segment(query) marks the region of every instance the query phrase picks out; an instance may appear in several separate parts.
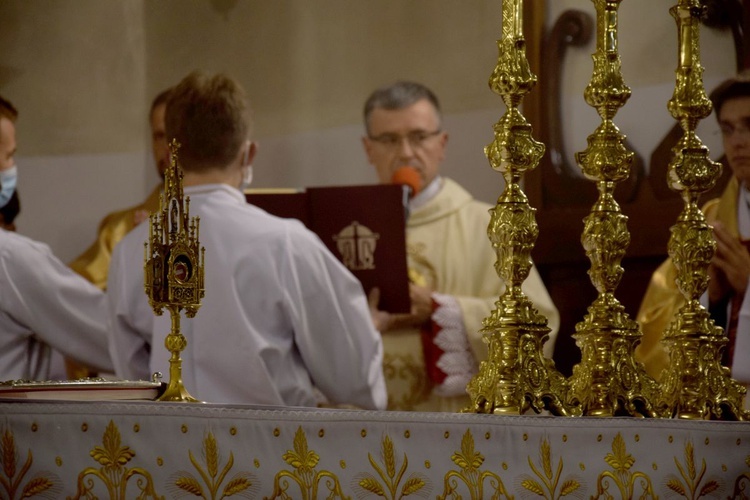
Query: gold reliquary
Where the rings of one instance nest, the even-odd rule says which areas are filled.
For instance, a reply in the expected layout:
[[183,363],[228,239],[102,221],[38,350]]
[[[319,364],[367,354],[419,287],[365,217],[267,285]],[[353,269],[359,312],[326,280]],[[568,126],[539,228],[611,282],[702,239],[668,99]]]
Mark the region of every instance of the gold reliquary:
[[178,159],[179,144],[174,139],[170,144],[170,166],[165,170],[164,190],[160,199],[160,210],[149,217],[149,238],[145,245],[144,285],[150,304],[156,315],[161,315],[164,308],[169,311],[172,322],[171,330],[165,339],[165,346],[170,352],[170,379],[166,390],[159,400],[174,401],[196,401],[184,388],[181,377],[181,363],[180,352],[187,346],[187,341],[180,331],[180,311],[184,310],[188,318],[194,317],[198,310],[204,293],[204,250],[199,243],[199,218],[189,216],[189,198],[185,199],[183,192],[183,175]]

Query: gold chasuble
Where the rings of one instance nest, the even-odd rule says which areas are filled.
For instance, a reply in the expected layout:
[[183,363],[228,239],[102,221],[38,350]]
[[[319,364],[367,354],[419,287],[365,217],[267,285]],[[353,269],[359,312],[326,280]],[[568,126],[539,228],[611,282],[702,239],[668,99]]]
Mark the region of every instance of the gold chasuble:
[[[669,356],[661,341],[662,335],[673,319],[676,313],[685,303],[684,297],[679,291],[675,282],[677,273],[670,257],[653,274],[637,315],[637,321],[641,326],[643,334],[642,341],[635,351],[636,359],[644,363],[647,373],[658,380],[662,372],[669,364]],[[738,219],[739,184],[736,178],[732,177],[720,198],[711,199],[702,208],[709,224],[719,221],[723,224],[724,228],[734,236],[739,238]]]
[[159,196],[163,185],[159,184],[151,193],[145,201],[138,205],[108,214],[101,222],[99,227],[96,241],[85,251],[73,261],[69,265],[73,270],[101,289],[106,289],[107,277],[112,251],[116,244],[138,224],[136,218],[139,212],[155,212],[159,207]]
[[[125,209],[113,212],[105,216],[100,223],[96,239],[90,247],[68,265],[71,269],[102,290],[106,290],[108,271],[113,249],[141,220],[136,220],[139,212],[145,212],[149,214],[159,209],[159,196],[163,185],[159,184],[141,204]],[[84,378],[97,375],[88,368],[71,359],[66,357],[65,362],[68,378],[73,379]],[[147,214],[142,220],[148,219]]]
[[[487,358],[487,347],[479,331],[504,289],[504,285],[494,270],[496,255],[487,236],[490,205],[478,201],[451,179],[442,178],[443,185],[437,194],[424,205],[413,210],[407,223],[407,253],[410,279],[418,285],[426,286],[437,293],[453,296],[458,303],[470,350],[476,363]],[[464,392],[456,396],[444,396],[436,393],[434,378],[427,373],[434,368],[434,360],[425,361],[425,354],[434,348],[424,330],[435,330],[436,313],[434,308],[432,319],[421,331],[415,328],[385,331],[382,336],[384,344],[384,371],[388,393],[388,410],[438,411],[457,412],[469,405],[469,396]],[[552,331],[544,352],[551,354],[555,336],[559,326],[559,315],[534,267],[522,288],[540,311],[549,318]]]

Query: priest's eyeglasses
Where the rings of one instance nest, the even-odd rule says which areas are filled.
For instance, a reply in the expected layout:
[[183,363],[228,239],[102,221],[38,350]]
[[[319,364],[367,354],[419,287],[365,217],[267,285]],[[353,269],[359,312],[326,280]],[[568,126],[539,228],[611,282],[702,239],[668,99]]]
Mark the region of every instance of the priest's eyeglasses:
[[386,133],[376,136],[369,136],[369,139],[379,144],[385,148],[394,149],[400,146],[403,140],[406,140],[412,148],[421,148],[432,138],[437,136],[442,132],[441,128],[431,132],[420,130],[410,132],[403,136],[399,134]]

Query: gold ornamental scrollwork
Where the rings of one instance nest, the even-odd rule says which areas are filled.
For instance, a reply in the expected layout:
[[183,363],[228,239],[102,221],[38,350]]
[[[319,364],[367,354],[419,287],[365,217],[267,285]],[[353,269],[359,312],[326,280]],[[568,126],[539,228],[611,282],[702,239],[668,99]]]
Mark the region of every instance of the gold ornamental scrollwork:
[[653,405],[659,386],[634,359],[634,351],[642,335],[636,322],[629,317],[614,294],[623,274],[621,263],[630,242],[627,221],[613,195],[616,184],[627,179],[634,154],[624,147],[625,137],[614,123],[613,118],[630,96],[631,90],[624,82],[618,48],[618,10],[621,0],[592,0],[596,9],[597,21],[597,40],[596,51],[592,56],[594,67],[592,77],[584,93],[585,101],[597,110],[602,122],[587,140],[587,149],[574,155],[585,177],[596,183],[599,196],[590,213],[585,219],[581,242],[591,263],[589,276],[599,295],[589,308],[584,320],[576,325],[575,339],[582,353],[581,362],[574,367],[570,383],[570,397],[581,404],[583,415],[596,416],[628,415],[659,416]]
[[497,64],[489,80],[489,87],[501,97],[507,110],[494,127],[494,141],[484,149],[490,166],[504,176],[505,188],[491,212],[488,237],[497,255],[495,268],[506,289],[495,304],[495,308],[483,323],[482,333],[489,350],[488,359],[480,363],[479,372],[466,387],[472,403],[465,411],[478,413],[519,414],[531,408],[536,412],[547,410],[556,415],[577,414],[574,406],[566,404],[566,380],[554,367],[554,363],[542,355],[542,348],[550,333],[546,318],[539,313],[520,287],[532,268],[531,252],[538,236],[538,228],[534,216],[535,209],[530,206],[520,184],[523,174],[537,166],[545,150],[544,145],[533,139],[531,126],[518,109],[523,98],[536,84],[537,78],[530,70],[523,33],[523,0],[504,0],[502,15],[502,37],[498,42],[499,54]]
[[680,476],[674,476],[668,480],[666,485],[669,489],[686,498],[708,498],[717,494],[722,485],[715,479],[710,477],[706,477],[707,464],[705,458],[701,460],[700,464],[696,463],[695,452],[692,442],[688,441],[685,445],[684,456],[684,463],[675,456],[675,464]]
[[[621,498],[658,499],[658,495],[655,494],[650,477],[644,472],[633,470],[636,460],[632,455],[628,453],[625,441],[619,431],[612,441],[612,452],[604,456],[604,460],[612,469],[602,472],[597,479],[597,490],[596,495],[591,497],[597,499],[602,498],[606,499]],[[611,486],[615,487],[617,491],[610,491]]]
[[191,450],[189,453],[189,459],[199,476],[200,480],[189,472],[180,472],[174,476],[170,488],[175,498],[184,495],[189,495],[206,499],[227,498],[233,496],[253,497],[260,487],[257,478],[252,473],[245,471],[234,472],[228,479],[228,475],[234,466],[234,455],[231,451],[226,462],[222,467],[220,451],[215,436],[209,430],[204,437],[202,450],[203,464],[198,461]]
[[709,152],[695,132],[698,123],[710,114],[712,106],[705,92],[702,78],[703,70],[700,60],[700,20],[706,8],[699,0],[680,0],[670,11],[677,24],[679,54],[674,93],[668,104],[670,113],[680,124],[683,134],[673,149],[673,157],[669,165],[668,176],[669,187],[680,194],[684,203],[684,209],[671,229],[668,251],[677,271],[676,283],[686,301],[664,333],[662,341],[670,354],[670,364],[661,377],[661,398],[659,405],[673,417],[692,419],[710,419],[745,420],[750,418],[742,409],[742,400],[746,389],[730,377],[728,368],[721,366],[721,353],[728,342],[723,330],[714,323],[700,301],[709,284],[708,270],[716,245],[705,217],[697,205],[698,197],[713,186],[721,173],[721,165],[709,159]]
[[390,500],[395,500],[412,495],[418,495],[426,498],[432,490],[432,485],[428,478],[419,473],[412,473],[406,476],[409,466],[408,458],[405,453],[403,459],[399,467],[395,447],[389,435],[385,435],[381,443],[381,454],[383,462],[378,464],[369,452],[368,457],[370,464],[379,477],[369,473],[360,473],[356,479],[356,486],[368,493]]
[[741,474],[735,479],[733,491],[731,498],[744,499],[748,498],[748,492],[750,492],[750,454],[745,459],[745,464],[749,470]]
[[9,499],[43,497],[56,497],[62,488],[59,476],[49,472],[39,473],[26,477],[33,464],[34,460],[32,451],[28,450],[27,456],[22,465],[19,461],[20,457],[12,429],[4,429],[0,438],[0,463],[2,467],[0,471],[0,497]]
[[[306,436],[302,428],[298,427],[294,437],[293,450],[288,450],[281,458],[295,470],[283,470],[277,473],[274,479],[274,488],[271,496],[264,499],[287,499],[298,498],[306,500],[324,497],[330,499],[338,498],[345,500],[349,500],[349,497],[344,495],[338,477],[333,473],[327,470],[317,471],[316,467],[320,459],[319,454],[313,450],[309,449]],[[299,495],[288,490],[295,483],[299,489]],[[321,489],[322,485],[327,491]]]
[[[461,450],[456,452],[451,456],[451,460],[459,467],[461,471],[453,470],[447,472],[444,478],[444,490],[442,494],[437,496],[437,500],[459,499],[465,497],[459,494],[460,484],[464,485],[468,491],[470,500],[479,500],[486,498],[513,500],[514,496],[508,492],[500,476],[494,472],[480,469],[486,459],[481,453],[475,450],[475,443],[471,430],[467,429],[462,438],[461,445]],[[490,489],[485,493],[485,482]]]
[[522,282],[527,278],[531,268],[529,256],[531,251],[538,236],[538,228],[535,222],[533,209],[524,203],[523,194],[517,185],[512,190],[518,193],[509,193],[509,197],[502,197],[509,204],[502,208],[495,207],[491,212],[491,219],[488,231],[489,238],[497,256],[495,267],[497,273],[510,281],[516,275],[517,281]]
[[163,500],[164,496],[159,496],[156,492],[151,474],[145,469],[139,467],[129,468],[125,466],[137,455],[130,447],[122,445],[120,431],[111,419],[102,437],[102,446],[95,446],[90,452],[90,456],[102,466],[99,468],[89,467],[79,473],[77,484],[77,492],[73,499],[88,498],[96,498],[93,491],[96,483],[93,479],[98,479],[106,489],[108,498],[115,500],[126,500],[127,496],[127,485],[131,484],[139,489],[137,498]]
[[531,456],[528,457],[528,464],[535,477],[527,474],[520,477],[520,484],[525,490],[545,499],[557,499],[572,495],[582,488],[582,483],[573,475],[563,476],[564,464],[564,459],[561,455],[555,465],[551,446],[548,438],[542,438],[540,442],[539,455],[539,461],[535,463]]

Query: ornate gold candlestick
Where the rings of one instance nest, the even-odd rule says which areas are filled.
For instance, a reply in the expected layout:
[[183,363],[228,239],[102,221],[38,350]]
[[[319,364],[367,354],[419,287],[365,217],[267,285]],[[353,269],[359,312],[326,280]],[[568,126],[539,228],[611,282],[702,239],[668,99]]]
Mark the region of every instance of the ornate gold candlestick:
[[674,417],[690,419],[716,418],[723,419],[742,419],[742,397],[746,389],[729,377],[729,370],[720,364],[722,350],[727,342],[721,328],[716,326],[699,300],[708,287],[708,267],[715,250],[715,242],[704,215],[697,205],[698,196],[712,187],[721,174],[721,165],[708,159],[709,152],[695,133],[697,123],[711,113],[711,103],[705,93],[702,77],[703,69],[700,62],[699,24],[704,8],[699,0],[681,0],[669,11],[677,22],[679,57],[674,93],[667,108],[683,129],[683,135],[673,149],[674,156],[669,166],[668,177],[670,188],[680,193],[685,206],[671,232],[668,250],[677,270],[676,282],[686,301],[665,332],[663,340],[670,353],[670,365],[662,375],[661,386],[662,397],[660,404]]
[[532,74],[526,57],[523,33],[523,0],[505,0],[503,4],[502,39],[498,41],[499,55],[498,62],[489,82],[491,89],[502,97],[506,111],[494,128],[495,140],[484,150],[492,168],[502,173],[505,180],[505,188],[492,212],[487,234],[497,254],[496,271],[506,286],[506,290],[496,303],[496,309],[484,320],[482,332],[489,348],[489,358],[480,364],[479,372],[466,387],[472,402],[466,412],[505,414],[520,414],[530,407],[538,413],[545,408],[556,414],[571,414],[576,410],[565,405],[560,395],[565,394],[565,379],[555,368],[552,361],[543,357],[542,346],[549,336],[548,320],[540,315],[520,288],[532,268],[530,254],[538,234],[534,211],[518,183],[525,171],[536,167],[544,152],[544,145],[531,138],[531,127],[518,109],[521,100],[536,84],[536,76]]
[[614,293],[624,272],[620,264],[631,238],[626,225],[627,221],[613,195],[616,184],[627,179],[634,154],[627,151],[624,145],[625,137],[612,121],[617,112],[629,99],[632,90],[623,81],[618,45],[618,10],[621,0],[593,0],[597,15],[597,48],[593,55],[594,69],[592,78],[584,93],[586,102],[596,109],[602,121],[598,128],[587,138],[588,146],[586,150],[575,154],[577,162],[587,178],[596,182],[599,198],[586,218],[581,241],[591,262],[589,273],[592,282],[599,293],[582,322],[577,325],[574,336],[582,353],[582,361],[574,367],[571,379],[571,396],[581,403],[583,415],[608,416],[616,414],[655,416],[652,401],[658,388],[657,384],[634,359],[634,351],[642,335],[636,322],[629,317]]
[[180,311],[184,309],[188,318],[193,317],[200,306],[200,301],[204,294],[204,270],[203,263],[204,249],[200,247],[198,238],[199,228],[199,218],[189,218],[189,198],[184,200],[182,183],[183,175],[177,156],[179,145],[174,139],[170,144],[170,166],[165,170],[164,191],[160,198],[161,210],[149,216],[149,240],[145,245],[146,249],[144,272],[145,291],[156,315],[161,315],[165,307],[169,311],[171,318],[171,330],[165,340],[165,346],[170,352],[170,378],[167,387],[159,401],[197,402],[183,386],[180,353],[187,345],[187,341],[180,331]]

